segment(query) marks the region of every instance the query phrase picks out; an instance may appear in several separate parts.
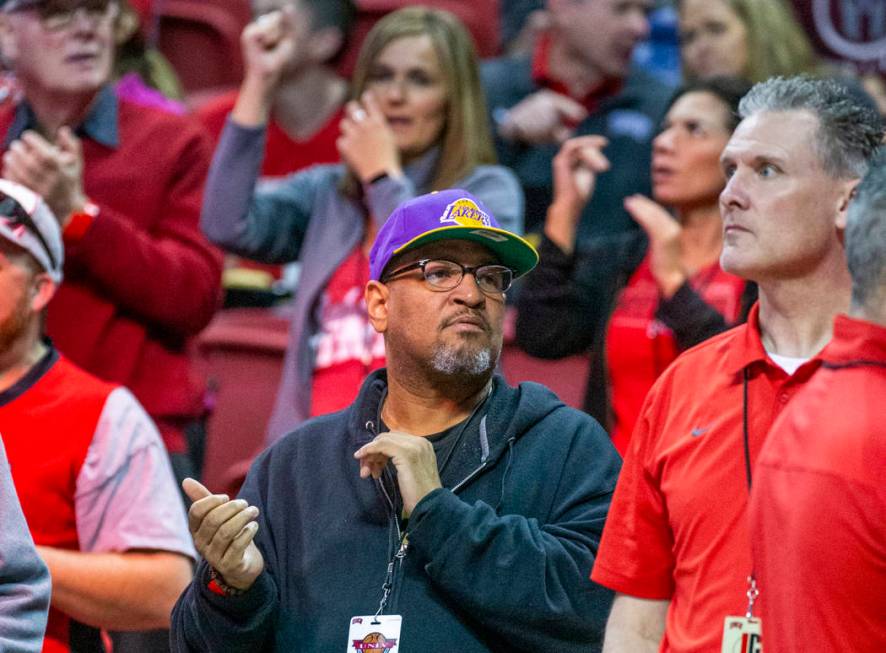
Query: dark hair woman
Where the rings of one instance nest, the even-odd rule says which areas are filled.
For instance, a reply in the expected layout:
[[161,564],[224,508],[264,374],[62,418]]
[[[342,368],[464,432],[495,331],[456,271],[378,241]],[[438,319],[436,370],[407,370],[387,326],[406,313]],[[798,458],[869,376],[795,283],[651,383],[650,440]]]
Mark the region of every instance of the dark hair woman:
[[627,198],[624,205],[643,230],[592,241],[575,252],[575,232],[581,209],[592,193],[597,173],[608,168],[601,137],[589,136],[567,141],[554,161],[554,200],[548,211],[537,270],[527,277],[518,300],[517,340],[530,354],[553,359],[594,348],[591,373],[584,408],[608,428],[616,446],[623,455],[644,397],[659,374],[682,351],[744,319],[754,296],[743,280],[723,272],[718,264],[723,235],[717,199],[726,182],[719,164],[719,157],[738,121],[736,111],[739,100],[750,86],[735,78],[715,78],[690,83],[678,90],[672,99],[661,130],[653,142],[652,175],[654,201],[638,195]]

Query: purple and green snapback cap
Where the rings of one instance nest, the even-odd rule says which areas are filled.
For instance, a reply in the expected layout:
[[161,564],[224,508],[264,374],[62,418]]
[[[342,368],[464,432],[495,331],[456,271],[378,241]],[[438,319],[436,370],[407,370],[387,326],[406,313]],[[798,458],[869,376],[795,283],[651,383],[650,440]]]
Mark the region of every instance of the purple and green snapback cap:
[[449,189],[416,197],[403,203],[396,208],[379,231],[370,253],[370,280],[380,280],[387,265],[394,256],[429,243],[444,240],[465,240],[477,242],[493,252],[501,264],[511,268],[518,278],[535,267],[539,258],[537,251],[531,244],[519,236],[501,228],[494,217],[478,199],[463,189]]

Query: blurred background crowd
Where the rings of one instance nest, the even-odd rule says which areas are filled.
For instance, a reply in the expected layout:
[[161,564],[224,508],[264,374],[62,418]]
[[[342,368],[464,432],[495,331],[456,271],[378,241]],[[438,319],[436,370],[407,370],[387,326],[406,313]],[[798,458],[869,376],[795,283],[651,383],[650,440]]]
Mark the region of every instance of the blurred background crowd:
[[[723,184],[716,159],[735,123],[736,103],[751,82],[803,73],[837,78],[886,112],[886,26],[875,3],[762,0],[661,0],[425,2],[420,5],[448,12],[437,27],[428,16],[403,17],[367,43],[371,28],[393,11],[420,3],[398,0],[319,1],[289,0],[123,0],[116,24],[116,93],[134,102],[193,117],[219,146],[203,202],[203,231],[225,251],[223,300],[213,318],[204,310],[186,341],[189,382],[198,384],[180,437],[169,450],[185,453],[210,485],[235,491],[256,452],[307,417],[347,406],[365,374],[383,364],[383,349],[348,291],[362,286],[368,269],[365,257],[373,232],[360,213],[381,220],[404,197],[458,182],[485,200],[504,225],[531,234],[542,250],[542,268],[513,294],[502,368],[509,381],[536,380],[552,387],[566,403],[585,408],[609,429],[622,452],[644,395],[656,377],[680,351],[744,318],[755,290],[719,271],[717,196]],[[224,128],[249,70],[252,41],[243,31],[252,20],[290,5],[296,45],[259,103],[265,106],[244,121],[267,125],[250,150],[255,170],[243,171],[242,151],[225,148]],[[353,119],[346,104],[373,88],[379,109],[369,115],[395,130],[416,132],[418,154],[470,147],[412,174],[408,168],[416,159],[401,150],[389,154],[411,183],[387,185],[384,179],[364,195],[359,166],[382,172],[391,166],[376,155],[386,144],[358,136],[344,149],[336,143]],[[549,211],[556,192],[551,162],[565,139],[592,134],[608,139],[600,149],[608,161],[565,234]],[[483,105],[448,109],[444,124],[396,125],[423,110],[419,80],[398,83],[399,67],[431,67],[444,78],[444,101]],[[273,213],[305,212],[303,224],[285,226],[275,215],[276,239],[245,242],[235,226],[252,190]],[[672,280],[662,300],[647,250],[672,246],[675,238],[684,244],[674,266],[692,269],[690,305]],[[335,201],[317,207],[317,189],[334,186],[363,206],[346,220]],[[346,168],[301,178],[302,185],[272,194],[283,178],[316,165],[342,162]],[[373,69],[389,44],[396,64],[381,80]],[[15,74],[6,74],[6,103],[16,101]],[[594,264],[573,263],[567,273],[556,261],[593,260]],[[510,170],[489,167],[469,180],[468,171],[495,163]],[[703,131],[708,152],[693,152]],[[428,53],[420,49],[422,32],[430,34]],[[308,224],[341,221],[341,225],[307,228]],[[556,276],[545,282],[550,263]]]
[[[450,187],[463,187],[482,200],[506,229],[526,234],[541,252],[540,266],[510,293],[501,371],[512,384],[531,379],[549,386],[566,402],[596,416],[623,454],[648,389],[678,353],[744,320],[757,295],[754,285],[720,270],[721,227],[718,198],[725,184],[718,157],[737,124],[736,105],[752,84],[776,76],[831,77],[886,116],[886,5],[855,0],[435,0],[419,3],[402,0],[5,0],[0,42],[4,71],[0,93],[3,176],[41,194],[62,227],[65,273],[41,321],[52,349],[97,378],[129,389],[159,429],[177,479],[195,475],[214,490],[235,494],[257,452],[306,419],[346,407],[368,373],[384,365],[384,343],[369,325],[361,292],[369,277],[368,252],[378,228],[399,203],[419,194]],[[4,323],[2,347],[16,334]]]

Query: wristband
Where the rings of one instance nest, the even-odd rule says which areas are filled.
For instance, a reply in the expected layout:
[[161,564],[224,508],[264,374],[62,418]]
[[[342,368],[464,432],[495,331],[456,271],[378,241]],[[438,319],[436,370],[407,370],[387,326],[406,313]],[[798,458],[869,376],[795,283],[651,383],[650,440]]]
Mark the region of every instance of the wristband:
[[99,214],[101,212],[99,206],[87,199],[83,207],[78,210],[73,211],[68,217],[66,224],[63,230],[63,238],[68,241],[77,241],[83,237]]
[[210,581],[207,586],[209,590],[218,595],[227,597],[234,596],[239,596],[245,593],[248,590],[245,590],[233,587],[224,582],[221,576],[214,567],[210,567]]

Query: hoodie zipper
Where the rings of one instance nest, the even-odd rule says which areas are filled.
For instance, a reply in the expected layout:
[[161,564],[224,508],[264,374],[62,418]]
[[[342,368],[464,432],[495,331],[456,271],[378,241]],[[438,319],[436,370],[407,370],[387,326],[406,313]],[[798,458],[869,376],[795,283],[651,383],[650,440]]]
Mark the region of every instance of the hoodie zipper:
[[402,567],[403,562],[408,550],[408,540],[405,533],[401,527],[399,517],[396,512],[396,507],[392,498],[386,489],[384,479],[388,479],[394,487],[393,480],[389,471],[386,468],[383,472],[383,477],[377,480],[382,493],[388,505],[390,518],[396,528],[397,538],[397,547],[389,560],[382,589],[382,595],[375,617],[385,613],[385,609]]
[[[385,613],[387,604],[408,549],[408,541],[403,531],[393,498],[389,493],[385,484],[385,480],[389,481],[392,488],[397,488],[389,470],[385,468],[382,473],[382,478],[375,480],[387,504],[389,515],[389,528],[392,523],[396,530],[397,540],[397,548],[393,551],[387,566],[385,577],[382,587],[382,594],[375,617]],[[366,421],[365,428],[374,436],[378,435],[373,421]]]
[[[387,467],[382,473],[383,477],[376,480],[388,506],[390,518],[396,528],[398,547],[393,553],[388,564],[382,590],[382,596],[375,617],[384,614],[389,600],[403,567],[403,563],[408,551],[408,537],[401,527],[399,515],[397,515],[395,503],[385,487],[384,479],[389,480],[392,487],[396,488],[394,481]],[[449,490],[455,494],[482,473],[488,467],[490,460],[484,459],[479,465]],[[369,420],[364,426],[375,436],[375,424]],[[507,443],[510,449],[517,438],[511,437]],[[396,605],[396,601],[392,601],[392,606]]]

